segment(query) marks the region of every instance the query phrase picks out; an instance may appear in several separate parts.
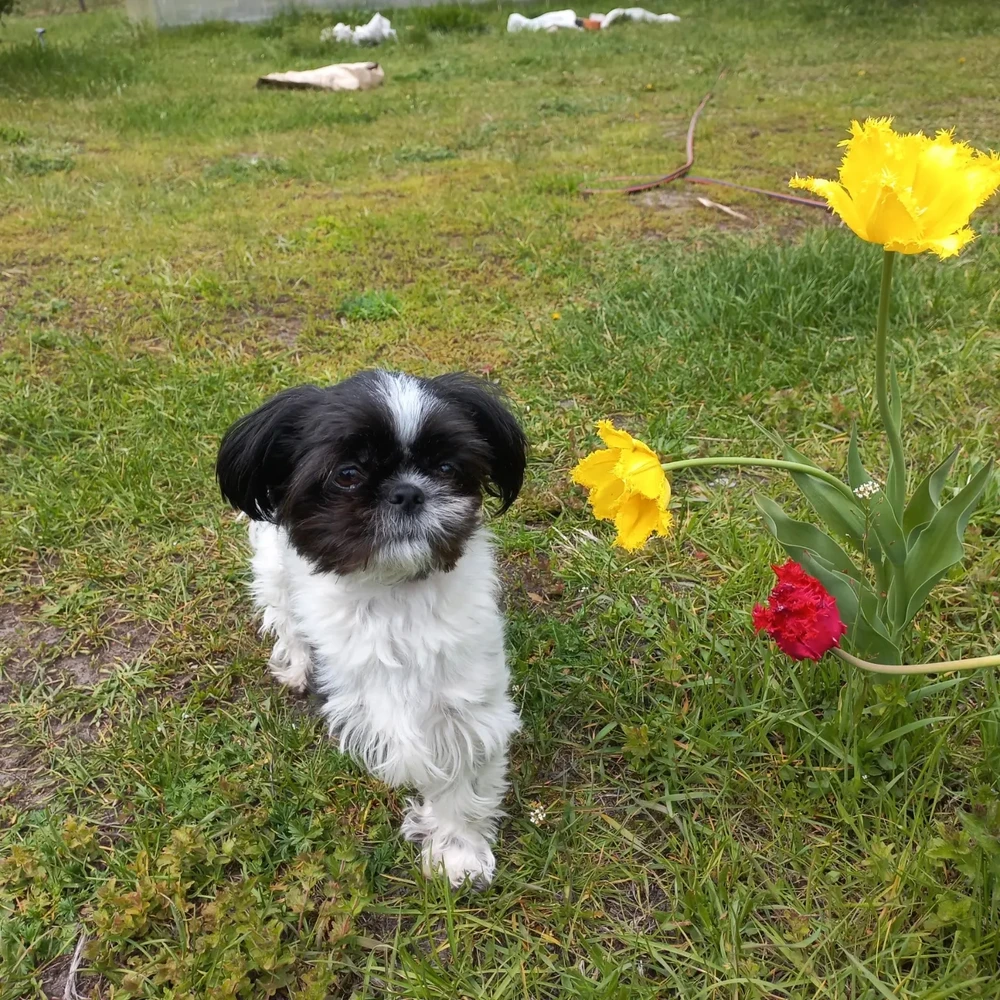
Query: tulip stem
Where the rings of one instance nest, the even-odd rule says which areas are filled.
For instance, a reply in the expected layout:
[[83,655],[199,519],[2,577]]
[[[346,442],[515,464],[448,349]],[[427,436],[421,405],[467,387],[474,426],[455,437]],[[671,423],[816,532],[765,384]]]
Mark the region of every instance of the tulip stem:
[[905,503],[906,483],[906,469],[900,429],[893,417],[888,388],[887,334],[893,264],[896,252],[885,250],[883,254],[881,282],[876,335],[876,392],[880,416],[886,431],[891,455],[892,471],[886,483],[887,496],[891,507],[900,521]]
[[711,466],[715,465],[763,467],[807,474],[824,481],[836,488],[853,502],[857,499],[847,484],[831,474],[815,467],[789,461],[749,457],[722,456],[682,460],[663,464],[662,468],[666,472],[687,468]]
[[888,675],[913,675],[939,673],[988,667],[1000,667],[1000,655],[987,656],[922,664],[885,664],[868,661],[854,656],[839,648],[833,648],[831,652],[849,664],[869,672]]

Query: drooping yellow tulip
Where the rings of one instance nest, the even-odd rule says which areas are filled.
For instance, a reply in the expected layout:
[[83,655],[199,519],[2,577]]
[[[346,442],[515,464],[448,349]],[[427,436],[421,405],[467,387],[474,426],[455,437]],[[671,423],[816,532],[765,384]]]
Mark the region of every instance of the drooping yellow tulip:
[[1000,157],[995,153],[981,153],[963,142],[954,143],[952,131],[940,131],[933,139],[921,134],[898,134],[891,128],[891,117],[851,123],[851,138],[840,143],[846,150],[839,171],[839,181],[794,177],[789,186],[808,190],[825,198],[835,213],[862,239],[883,245],[886,250],[910,254],[932,251],[942,258],[953,256],[976,236],[968,226],[970,215],[1000,187]]
[[652,534],[668,535],[673,520],[667,508],[670,497],[670,486],[657,455],[647,445],[615,427],[608,421],[599,421],[598,433],[608,447],[592,453],[581,461],[572,472],[573,481],[589,489],[589,500],[598,519],[614,521],[617,531],[616,544],[630,551],[642,548]]

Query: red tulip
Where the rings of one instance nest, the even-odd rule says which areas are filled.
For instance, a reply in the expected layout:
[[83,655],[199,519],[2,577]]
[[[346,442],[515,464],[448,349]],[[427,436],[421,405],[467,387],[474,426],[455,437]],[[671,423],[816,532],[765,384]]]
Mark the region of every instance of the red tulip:
[[778,580],[768,599],[767,607],[758,603],[753,610],[754,631],[766,631],[776,642],[780,649],[795,660],[818,660],[832,647],[839,646],[840,638],[847,630],[840,617],[835,598],[825,589],[820,581],[806,573],[800,564],[790,560],[781,566],[772,566]]

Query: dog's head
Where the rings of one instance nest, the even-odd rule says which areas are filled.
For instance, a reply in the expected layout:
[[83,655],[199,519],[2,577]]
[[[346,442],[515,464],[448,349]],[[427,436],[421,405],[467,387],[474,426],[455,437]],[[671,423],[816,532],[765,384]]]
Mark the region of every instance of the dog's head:
[[495,496],[501,513],[513,503],[523,483],[527,439],[492,384],[466,375],[452,374],[426,379],[381,371],[363,372],[331,387],[302,386],[281,392],[229,428],[221,444],[216,471],[224,498],[253,519],[274,521],[286,529],[294,547],[321,571],[342,574],[368,570],[405,579],[453,567],[480,521],[484,497]]

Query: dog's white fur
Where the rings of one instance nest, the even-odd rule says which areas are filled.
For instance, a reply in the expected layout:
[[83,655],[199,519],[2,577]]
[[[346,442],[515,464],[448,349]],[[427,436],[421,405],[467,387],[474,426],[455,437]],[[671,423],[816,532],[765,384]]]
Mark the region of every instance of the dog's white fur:
[[375,571],[342,575],[318,572],[292,548],[283,529],[269,522],[251,522],[253,593],[263,617],[263,630],[276,636],[269,667],[276,679],[298,691],[310,682],[324,699],[323,712],[343,751],[353,755],[391,786],[415,786],[423,801],[410,800],[402,829],[407,839],[420,842],[425,873],[443,871],[453,884],[490,882],[496,865],[491,848],[506,787],[507,743],[520,724],[509,695],[502,620],[497,603],[497,582],[490,534],[480,526],[453,569],[402,582]]

